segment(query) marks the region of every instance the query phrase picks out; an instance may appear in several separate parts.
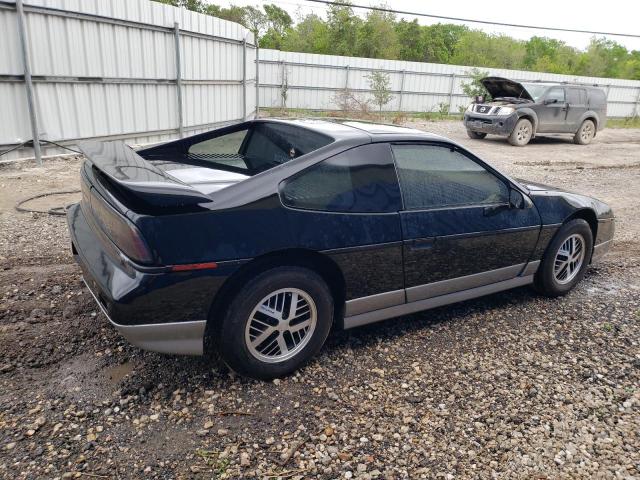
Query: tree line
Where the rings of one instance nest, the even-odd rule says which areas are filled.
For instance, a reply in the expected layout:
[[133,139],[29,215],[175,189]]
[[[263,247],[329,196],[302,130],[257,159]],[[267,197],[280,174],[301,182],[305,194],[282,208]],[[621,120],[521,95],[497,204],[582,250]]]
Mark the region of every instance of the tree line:
[[575,75],[617,78],[640,79],[640,51],[627,49],[616,41],[593,37],[584,51],[573,47],[560,40],[538,36],[525,40],[519,40],[503,34],[490,34],[466,26],[442,23],[424,26],[415,20],[409,21],[387,12],[369,11],[364,17],[358,16],[350,6],[329,6],[325,19],[311,12],[294,21],[287,11],[273,4],[265,4],[262,8],[233,6],[225,8],[202,0],[154,0],[164,3],[211,15],[242,24],[253,32],[261,47],[286,51],[437,63],[523,70]]

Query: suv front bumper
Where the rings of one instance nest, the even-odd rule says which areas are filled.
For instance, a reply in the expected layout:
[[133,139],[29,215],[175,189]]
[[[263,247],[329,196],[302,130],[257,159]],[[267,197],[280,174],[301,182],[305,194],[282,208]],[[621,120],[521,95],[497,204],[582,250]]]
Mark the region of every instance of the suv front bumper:
[[514,129],[518,119],[518,116],[514,113],[508,116],[488,115],[483,115],[470,112],[465,112],[463,122],[467,130],[482,133],[509,136]]

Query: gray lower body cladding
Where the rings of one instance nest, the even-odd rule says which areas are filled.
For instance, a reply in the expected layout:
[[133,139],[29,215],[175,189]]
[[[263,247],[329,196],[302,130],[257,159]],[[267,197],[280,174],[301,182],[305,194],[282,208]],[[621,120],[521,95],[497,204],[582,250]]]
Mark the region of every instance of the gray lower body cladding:
[[508,116],[488,115],[479,114],[473,113],[465,113],[463,121],[466,129],[472,131],[482,133],[507,136],[510,135],[513,130],[518,119],[517,115],[513,114]]

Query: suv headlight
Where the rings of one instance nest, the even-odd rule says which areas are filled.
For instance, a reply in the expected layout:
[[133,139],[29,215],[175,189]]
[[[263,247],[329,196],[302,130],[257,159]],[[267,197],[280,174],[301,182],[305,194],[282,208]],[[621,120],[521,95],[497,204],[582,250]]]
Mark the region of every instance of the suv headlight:
[[500,107],[496,113],[494,114],[501,116],[506,116],[511,114],[515,111],[513,108],[509,107]]
[[473,108],[474,104],[469,104],[467,108],[466,109],[467,112],[472,112],[473,110]]

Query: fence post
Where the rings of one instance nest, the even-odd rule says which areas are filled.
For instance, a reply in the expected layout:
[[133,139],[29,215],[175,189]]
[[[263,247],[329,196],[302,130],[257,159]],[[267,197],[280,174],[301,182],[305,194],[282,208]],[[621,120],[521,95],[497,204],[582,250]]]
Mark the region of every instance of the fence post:
[[174,25],[175,53],[176,80],[177,96],[178,124],[179,138],[184,138],[183,109],[182,86],[181,62],[180,39],[179,23],[175,22]]
[[23,0],[16,0],[16,14],[17,18],[24,72],[24,77],[27,100],[29,112],[34,153],[37,165],[42,165],[42,157],[40,143],[38,123],[34,93],[31,73],[29,51],[28,53],[27,37],[23,4]]
[[348,90],[349,86],[349,76],[350,66],[348,65],[346,65],[345,70],[345,85],[344,89],[347,90]]
[[243,53],[242,58],[243,58],[242,81],[243,98],[242,105],[243,110],[242,113],[242,121],[244,121],[246,117],[247,95],[247,64],[246,66],[247,49],[246,34],[243,40]]
[[255,118],[259,118],[259,49],[257,39],[255,39],[256,46],[255,51],[255,105],[256,103],[255,112]]
[[450,114],[453,101],[453,96],[456,76],[454,72],[451,76],[451,82],[449,94],[449,99],[448,112],[446,113]]
[[402,69],[401,77],[401,81],[399,94],[399,98],[398,111],[401,112],[403,111],[403,94],[405,79],[405,75],[406,71]]
[[284,109],[286,104],[285,101],[284,95],[285,85],[285,62],[281,60],[281,88],[280,92],[281,100],[281,108]]

